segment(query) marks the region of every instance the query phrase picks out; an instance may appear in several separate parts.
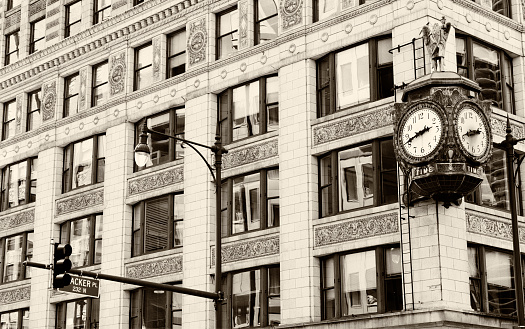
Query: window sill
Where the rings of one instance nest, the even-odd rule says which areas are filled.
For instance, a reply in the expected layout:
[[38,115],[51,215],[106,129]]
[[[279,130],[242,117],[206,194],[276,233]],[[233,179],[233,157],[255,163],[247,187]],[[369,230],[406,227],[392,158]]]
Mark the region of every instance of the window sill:
[[353,115],[360,114],[368,110],[375,109],[382,106],[389,104],[393,104],[395,96],[391,96],[380,100],[359,104],[348,107],[331,114],[312,120],[312,126],[318,124],[326,122],[347,116]]
[[144,261],[149,261],[160,258],[168,256],[178,255],[182,255],[183,247],[184,246],[176,246],[178,247],[171,248],[171,249],[148,253],[137,256],[131,256],[131,257],[124,260],[124,265],[130,265]]
[[224,244],[231,243],[239,241],[246,240],[254,238],[258,238],[264,236],[273,235],[271,234],[279,233],[280,229],[278,225],[277,227],[273,227],[254,230],[237,233],[236,234],[225,237],[222,238],[222,243]]
[[128,179],[132,179],[141,176],[150,174],[159,171],[169,168],[184,164],[184,160],[183,158],[181,159],[177,159],[166,163],[153,166],[134,172],[128,176]]
[[274,131],[258,135],[247,137],[224,145],[226,149],[231,150],[244,146],[249,145],[268,139],[270,139],[279,135],[279,131],[277,130],[278,131]]
[[17,206],[13,207],[10,208],[1,212],[0,213],[0,217],[2,217],[13,214],[13,213],[20,212],[24,211],[30,208],[34,208],[36,203],[36,200],[35,202],[31,202],[27,204]]
[[379,206],[374,206],[359,208],[342,212],[329,216],[321,218],[315,219],[315,225],[320,225],[345,219],[362,217],[371,216],[383,213],[392,212],[393,210],[398,211],[399,205],[398,202]]
[[30,278],[26,279],[22,279],[13,281],[11,281],[3,283],[0,284],[0,291],[3,290],[14,289],[26,286],[30,286],[31,280]]

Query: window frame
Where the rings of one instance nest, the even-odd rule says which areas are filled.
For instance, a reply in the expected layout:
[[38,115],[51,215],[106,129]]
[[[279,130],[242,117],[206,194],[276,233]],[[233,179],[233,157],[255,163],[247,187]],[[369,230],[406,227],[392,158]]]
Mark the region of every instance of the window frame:
[[8,11],[12,9],[16,8],[16,7],[21,5],[21,1],[20,0],[16,1],[17,3],[15,4],[15,0],[7,0],[7,4],[6,11]]
[[[2,141],[7,140],[14,137],[16,134],[16,129],[14,129],[13,134],[14,132],[13,136],[9,136],[10,129],[8,129],[10,125],[15,123],[16,115],[16,99],[14,99],[3,103],[3,113],[2,134]],[[15,110],[14,111],[15,115],[11,118],[9,118],[9,108],[10,106],[14,106]]]
[[[11,64],[19,60],[20,40],[20,30],[16,30],[18,31],[15,31],[5,35],[5,54],[4,65],[6,66]],[[9,51],[12,42],[11,37],[16,38],[17,33],[18,35],[18,43],[16,49],[10,52]],[[13,60],[12,56],[15,55],[16,53],[16,58],[17,59]]]
[[[389,312],[395,312],[403,310],[403,300],[402,293],[403,289],[402,282],[402,266],[401,259],[399,259],[401,272],[394,274],[389,277],[387,273],[386,257],[388,248],[397,248],[401,255],[401,246],[398,244],[388,244],[373,247],[340,252],[324,256],[320,258],[320,279],[321,317],[323,321],[327,320],[351,318],[357,316],[368,316],[371,314],[381,314]],[[344,295],[342,284],[343,279],[342,276],[343,272],[342,257],[349,255],[363,253],[369,251],[375,251],[376,284],[377,304],[377,312],[371,312],[359,314],[342,315],[343,307],[342,307]],[[387,310],[387,302],[386,281],[395,279],[400,280],[401,284],[401,310]],[[325,276],[323,264],[329,259],[333,259],[334,286],[324,287]],[[325,291],[334,289],[334,317],[328,318],[326,312],[325,297]]]
[[95,25],[102,22],[109,18],[103,18],[109,16],[109,12],[111,11],[111,3],[105,7],[101,8],[99,8],[99,0],[94,0],[93,5],[93,25]]
[[[97,85],[96,82],[96,74],[97,70],[106,65],[106,69],[109,75],[109,65],[108,60],[106,60],[104,61],[92,66],[92,77],[91,98],[91,107],[99,106],[107,101],[109,96],[109,77],[105,76],[106,80],[101,83]],[[106,98],[103,99],[97,102],[95,97],[96,95],[96,91],[100,88],[105,88],[106,94]]]
[[[222,46],[221,40],[226,37],[231,35],[233,36],[234,34],[239,32],[239,27],[237,21],[237,29],[233,30],[230,31],[222,35],[220,33],[221,23],[220,25],[221,17],[221,16],[232,13],[235,11],[238,11],[238,7],[239,6],[235,5],[227,9],[216,14],[216,39],[215,37],[216,43],[216,60],[217,60],[228,57],[226,56],[234,51],[223,54],[221,52],[221,44]],[[240,50],[238,49],[238,47],[236,51]]]
[[82,14],[80,15],[80,19],[77,20],[72,22],[70,20],[71,12],[71,8],[75,5],[79,3],[80,3],[80,8],[82,8],[82,0],[78,0],[67,4],[65,6],[65,22],[64,37],[67,38],[71,36],[72,36],[71,31],[71,27],[75,25],[76,24],[81,24],[82,18]]
[[[183,50],[177,53],[172,54],[171,44],[171,38],[172,38],[176,35],[184,33],[185,37],[184,40],[186,40],[186,30],[187,29],[184,28],[177,30],[167,35],[168,44],[167,44],[166,73],[167,78],[171,78],[177,76],[178,76],[186,72],[186,45],[184,45]],[[173,75],[172,73],[172,69],[173,69],[170,65],[170,60],[177,57],[184,55],[184,65],[183,72]]]
[[[26,132],[30,131],[35,130],[39,127],[41,123],[40,110],[42,98],[42,89],[38,89],[28,93],[27,117],[26,124]],[[32,104],[33,104],[32,100],[34,94],[36,98],[39,98],[40,103],[40,107],[33,109]],[[36,95],[39,95],[39,97],[36,97]]]
[[[225,299],[219,304],[218,304],[221,309],[223,316],[223,329],[230,329],[234,328],[233,324],[234,318],[232,310],[233,304],[232,300],[233,294],[233,275],[248,272],[260,270],[260,297],[261,302],[260,315],[260,326],[247,326],[251,328],[256,327],[269,327],[269,301],[270,297],[279,296],[279,300],[283,294],[275,295],[277,294],[271,295],[270,290],[269,270],[272,268],[278,268],[280,272],[280,264],[271,264],[262,266],[250,268],[224,273],[222,279],[222,290],[224,291]],[[279,275],[279,285],[281,288],[281,279]],[[280,314],[282,320],[282,309]]]
[[[278,12],[279,12],[277,5],[276,6],[276,13],[272,15],[259,19],[259,2],[265,0],[255,0],[254,9],[254,41],[255,45],[262,43],[262,42],[260,38],[260,31],[261,23],[268,21],[273,18],[278,16]],[[276,33],[275,40],[278,36],[278,31],[277,29]],[[265,41],[266,42],[267,42],[274,39],[270,39]],[[274,5],[275,4],[275,0],[271,0],[269,1],[274,1]]]
[[[221,191],[224,200],[221,206],[221,213],[222,237],[234,236],[267,229],[280,226],[280,217],[277,218],[273,226],[268,226],[268,220],[269,216],[268,211],[268,200],[280,199],[280,195],[276,197],[272,197],[268,196],[268,172],[274,170],[279,170],[278,166],[261,169],[257,171],[250,172],[227,178],[222,181]],[[241,232],[233,233],[233,208],[234,198],[233,183],[234,179],[249,176],[255,174],[259,174],[259,213],[260,223],[259,228],[246,230]],[[224,189],[226,189],[226,194],[224,194]]]
[[[63,329],[67,328],[66,324],[67,316],[67,305],[70,303],[76,303],[80,301],[84,301],[86,306],[86,313],[85,328],[99,328],[100,316],[100,303],[98,298],[81,298],[79,299],[69,300],[62,302],[56,304],[55,329]],[[94,311],[94,307],[98,307],[98,310]]]
[[43,39],[45,43],[45,32],[42,37],[38,39],[35,39],[35,31],[38,27],[37,26],[38,23],[41,23],[43,26],[40,28],[45,28],[45,17],[44,17],[30,23],[30,33],[29,50],[29,54],[31,54],[43,49],[35,49],[38,42],[42,41]]
[[[132,223],[131,227],[132,231],[131,257],[136,257],[149,254],[153,254],[167,250],[171,250],[181,248],[184,244],[184,240],[180,245],[175,245],[174,241],[177,223],[182,223],[184,226],[184,218],[175,218],[176,196],[181,196],[184,201],[184,193],[182,190],[177,192],[163,195],[143,200],[135,204],[132,209],[133,215]],[[167,232],[166,241],[167,239],[167,245],[160,249],[149,251],[146,250],[145,238],[146,228],[146,206],[147,202],[153,202],[167,197],[168,201]],[[140,212],[140,218],[137,220],[137,212]],[[135,227],[135,223],[139,222],[139,228]]]
[[[316,89],[317,117],[319,118],[358,106],[364,104],[373,102],[390,97],[394,95],[393,89],[389,95],[380,95],[380,80],[379,72],[391,68],[393,69],[393,62],[384,63],[380,65],[378,56],[379,42],[383,40],[392,39],[392,35],[383,35],[377,37],[371,38],[363,42],[357,43],[330,53],[323,56],[316,61]],[[368,44],[369,74],[369,100],[346,106],[337,108],[337,76],[336,72],[337,68],[336,59],[337,54],[360,46],[365,44]],[[322,97],[321,92],[326,89],[328,89],[329,100],[328,113],[324,114],[321,104]],[[320,65],[321,62],[326,62],[328,66],[328,81],[326,85],[322,84],[321,79],[322,75]],[[391,83],[394,87],[394,82],[392,79]]]
[[[62,178],[62,193],[66,193],[77,189],[89,186],[100,183],[104,181],[104,173],[99,173],[99,162],[103,160],[105,164],[105,157],[98,158],[99,144],[99,140],[103,135],[105,138],[105,134],[97,134],[84,139],[73,142],[69,144],[63,148],[63,155]],[[67,176],[66,172],[73,171],[74,157],[74,146],[79,143],[85,142],[90,139],[93,139],[91,168],[91,184],[88,184],[72,188],[73,184],[73,176],[70,172]],[[71,150],[71,155],[69,161],[67,169],[66,164],[67,153],[70,148]],[[99,182],[99,176],[102,176],[102,178]],[[103,169],[105,170],[105,165]],[[66,177],[68,178],[66,182]]]
[[[79,112],[78,101],[79,93],[80,85],[79,87],[80,79],[79,72],[70,75],[64,78],[64,90],[63,113],[63,118],[68,117],[76,114]],[[76,79],[76,85],[75,90],[70,90],[69,85],[73,79]],[[75,104],[76,106],[76,111],[73,113],[71,113],[71,100],[76,100]]]
[[[90,215],[68,220],[60,224],[60,243],[65,244],[71,244],[71,225],[75,222],[84,220],[88,220],[90,224],[88,255],[87,257],[88,261],[87,265],[75,267],[73,263],[73,268],[81,268],[101,264],[101,262],[95,262],[96,256],[96,242],[104,239],[102,238],[97,238],[96,235],[97,231],[96,222],[97,217],[100,216],[100,223],[103,228],[103,215],[104,214],[100,213]],[[100,251],[102,257],[102,248]]]
[[[14,163],[9,164],[4,167],[1,172],[0,193],[0,211],[5,211],[14,208],[18,206],[32,203],[36,201],[36,192],[33,200],[32,193],[32,184],[35,180],[35,192],[37,187],[37,179],[31,180],[31,173],[32,165],[38,166],[38,157],[32,157],[21,161]],[[18,165],[26,161],[25,190],[25,203],[16,205],[12,207],[9,206],[9,186],[5,186],[10,179],[10,170],[11,166]]]
[[[279,84],[279,76],[273,73],[272,75],[264,76],[227,89],[218,96],[217,114],[218,124],[221,130],[222,142],[225,145],[265,134],[272,131],[278,130],[278,128],[274,130],[269,130],[270,120],[267,113],[267,109],[273,106],[277,106],[277,113],[279,110],[279,101],[270,103],[267,102],[267,98],[268,80],[272,78],[276,78]],[[259,82],[259,107],[258,111],[259,119],[259,125],[260,133],[233,140],[233,108],[233,91],[238,88],[247,86],[255,82]],[[227,109],[222,109],[224,103]],[[277,117],[277,123],[280,121]],[[226,128],[227,132],[224,131]]]
[[[29,234],[33,234],[33,242],[34,240],[34,231],[27,231],[3,237],[0,237],[0,258],[1,262],[0,269],[0,285],[30,279],[31,277],[29,268],[24,269],[22,262],[26,260],[31,260],[33,254],[28,254],[28,238]],[[4,268],[6,264],[5,256],[7,247],[6,245],[7,239],[16,237],[21,235],[22,241],[22,251],[20,257],[18,276],[16,279],[6,281],[5,278]]]
[[[136,318],[139,325],[141,329],[143,324],[142,322],[144,311],[144,305],[147,304],[145,300],[146,296],[145,291],[148,290],[154,290],[156,289],[144,287],[136,289],[130,291],[129,324],[130,329],[133,329],[133,323],[132,319]],[[162,291],[166,293],[165,308],[165,329],[173,329],[175,324],[172,323],[173,315],[174,312],[181,312],[181,319],[182,317],[182,308],[178,308],[174,309],[173,300],[174,295],[182,296],[183,294],[170,291]],[[133,310],[133,304],[135,295],[139,304],[137,308],[139,313],[135,316],[132,315]],[[166,283],[174,286],[182,286],[182,281],[178,281],[173,283]]]
[[145,70],[152,67],[153,65],[153,57],[149,64],[141,67],[142,68],[136,68],[138,67],[139,59],[139,52],[143,49],[147,48],[148,47],[153,47],[151,41],[139,46],[134,48],[134,54],[133,85],[133,91],[141,90],[140,89],[138,83],[138,75],[140,71]]
[[[12,328],[15,329],[20,329],[29,328],[22,325],[24,325],[24,313],[27,312],[28,312],[29,315],[30,309],[28,308],[21,308],[23,309],[18,309],[4,312],[0,313],[0,319],[2,315],[12,313],[17,313],[17,328]],[[29,318],[26,319],[29,320]],[[26,323],[27,325],[29,324],[27,323]],[[1,326],[1,321],[0,324]]]
[[[384,200],[383,176],[389,172],[396,172],[397,164],[394,164],[394,169],[382,169],[383,160],[382,157],[381,146],[384,142],[393,141],[392,137],[384,137],[375,139],[333,150],[318,156],[318,188],[319,218],[328,217],[339,214],[393,203]],[[359,207],[343,210],[339,203],[340,199],[339,172],[340,167],[338,153],[367,145],[371,145],[372,149],[373,185],[373,201],[372,205]],[[331,173],[329,182],[324,185],[322,181],[323,177],[322,172],[323,168],[322,163],[323,159],[329,159]],[[330,197],[329,208],[328,212],[324,216],[323,201],[323,189],[329,188]]]

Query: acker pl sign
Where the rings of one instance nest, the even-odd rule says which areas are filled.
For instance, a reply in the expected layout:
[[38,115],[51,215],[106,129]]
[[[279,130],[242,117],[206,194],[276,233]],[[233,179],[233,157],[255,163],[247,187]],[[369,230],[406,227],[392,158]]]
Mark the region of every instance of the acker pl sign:
[[99,280],[86,277],[82,277],[74,275],[71,275],[71,284],[59,289],[61,291],[72,292],[94,297],[99,297]]

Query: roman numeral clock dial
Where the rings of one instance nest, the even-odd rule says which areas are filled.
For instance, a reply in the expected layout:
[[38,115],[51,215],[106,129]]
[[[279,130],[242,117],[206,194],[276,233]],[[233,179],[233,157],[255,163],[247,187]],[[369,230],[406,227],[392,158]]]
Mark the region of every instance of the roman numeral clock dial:
[[406,155],[413,161],[424,161],[436,151],[442,139],[443,133],[443,119],[433,104],[427,104],[423,103],[417,105],[408,111],[402,119],[399,140],[399,144]]

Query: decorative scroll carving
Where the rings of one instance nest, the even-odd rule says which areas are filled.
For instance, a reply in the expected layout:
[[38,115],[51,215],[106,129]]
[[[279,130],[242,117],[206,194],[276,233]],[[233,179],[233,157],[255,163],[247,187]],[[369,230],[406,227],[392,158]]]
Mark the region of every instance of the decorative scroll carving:
[[104,198],[103,189],[99,189],[94,191],[90,191],[86,193],[63,199],[56,202],[56,212],[57,216],[75,211],[84,210],[94,206],[103,205],[104,203]]
[[16,302],[25,301],[30,299],[31,290],[31,286],[24,286],[26,287],[21,287],[9,290],[1,291],[0,292],[0,305],[8,304]]
[[223,169],[228,169],[240,166],[246,164],[269,158],[278,155],[278,139],[273,139],[262,143],[242,148],[232,150],[223,156]]
[[86,87],[87,81],[87,68],[82,68],[79,73],[80,79],[79,103],[79,110],[81,111],[86,109],[86,97],[87,85]]
[[348,220],[344,222],[315,227],[314,232],[314,246],[317,247],[365,238],[375,236],[397,232],[399,231],[398,222],[398,217],[397,213],[389,213],[376,216],[363,218],[356,220]]
[[282,26],[283,31],[285,31],[296,25],[301,24],[302,20],[303,12],[303,0],[281,0],[280,9],[281,12]]
[[16,97],[16,133],[18,134],[22,132],[21,126],[22,118],[22,106],[23,108],[22,101],[22,95],[20,95]]
[[129,266],[126,269],[126,276],[129,278],[138,278],[136,279],[152,277],[169,274],[178,273],[182,272],[182,255],[169,258],[156,260]]
[[205,61],[206,60],[207,38],[206,19],[204,17],[200,19],[191,23],[190,24],[190,32],[188,36],[187,47],[189,55],[189,66],[193,66]]
[[318,126],[314,128],[313,137],[313,144],[318,145],[339,139],[355,135],[360,133],[369,131],[371,127],[378,128],[390,125],[393,123],[393,117],[392,115],[393,105],[388,106],[366,114],[343,119]]
[[160,35],[152,40],[153,46],[153,59],[152,63],[153,71],[153,75],[154,81],[159,81],[161,77],[160,73],[161,51],[161,44]]
[[248,4],[247,0],[241,0],[243,1],[239,1],[239,40],[240,48],[244,48],[248,46]]
[[42,105],[43,109],[42,110],[43,114],[42,116],[44,122],[54,118],[57,95],[56,94],[56,81],[52,81],[43,85],[43,100]]
[[[468,232],[475,233],[502,239],[512,241],[512,227],[509,219],[505,222],[495,220],[491,218],[481,216],[477,214],[466,212],[467,230]],[[521,225],[518,229],[519,235],[519,239],[521,243],[525,243],[525,229]]]
[[130,196],[138,194],[143,192],[152,190],[178,183],[183,182],[184,177],[183,166],[179,166],[175,168],[160,172],[156,172],[145,177],[140,177],[130,180],[128,184],[128,195]]
[[45,0],[39,0],[34,2],[29,5],[29,15],[30,17],[34,15],[38,14],[42,11],[45,11],[46,7],[46,3]]
[[27,211],[17,213],[9,215],[5,217],[0,218],[0,231],[17,227],[32,223],[34,223],[34,217],[35,213],[34,208]]
[[[236,242],[222,246],[222,251],[221,255],[222,263],[227,263],[271,255],[279,255],[280,241],[279,236],[272,236],[253,240]],[[215,265],[215,246],[212,249],[212,265]]]
[[114,55],[110,57],[110,69],[109,74],[110,92],[111,96],[124,92],[125,81],[126,67],[125,56],[125,52],[121,52],[121,53]]

